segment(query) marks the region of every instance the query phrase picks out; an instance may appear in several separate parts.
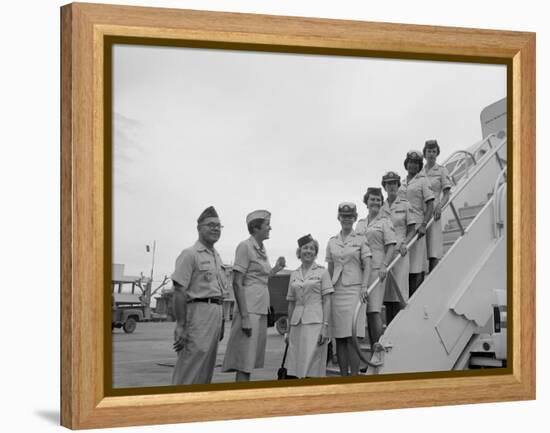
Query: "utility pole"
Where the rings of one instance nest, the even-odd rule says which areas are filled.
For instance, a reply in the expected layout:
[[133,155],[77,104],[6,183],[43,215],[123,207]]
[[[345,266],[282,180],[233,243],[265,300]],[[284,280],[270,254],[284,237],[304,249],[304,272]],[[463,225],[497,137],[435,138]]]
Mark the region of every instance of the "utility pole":
[[[146,286],[144,296],[145,303],[144,308],[144,315],[147,320],[150,320],[151,316],[151,308],[150,306],[152,294],[152,289],[154,270],[155,257],[156,245],[156,240],[154,240],[153,244],[152,259],[152,263],[150,276],[150,280]],[[146,245],[146,250],[148,253],[150,249],[149,245]]]
[[154,240],[153,245],[152,259],[151,276],[150,274],[151,281],[151,285],[152,287],[153,277],[154,268],[155,256],[156,244],[156,240]]

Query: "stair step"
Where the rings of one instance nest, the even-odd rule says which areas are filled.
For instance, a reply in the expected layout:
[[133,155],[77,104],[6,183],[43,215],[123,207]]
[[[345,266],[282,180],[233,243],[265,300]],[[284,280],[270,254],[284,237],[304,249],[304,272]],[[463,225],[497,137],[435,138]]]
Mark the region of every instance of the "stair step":
[[[448,221],[444,228],[444,231],[457,229],[458,225],[456,219],[453,218]],[[460,218],[461,223],[464,228],[468,227],[475,217],[476,216],[469,216],[471,217]]]
[[445,230],[443,233],[443,239],[444,243],[449,242],[454,243],[462,234],[461,229],[457,228],[453,230]]
[[458,210],[459,216],[460,218],[475,217],[480,210],[482,209],[485,204],[483,202],[482,204],[471,206],[465,205],[467,206],[462,207]]
[[452,246],[455,243],[456,239],[451,239],[445,240],[444,238],[443,243],[443,254],[444,256],[447,252]]
[[485,368],[499,368],[503,367],[503,362],[502,360],[484,357],[479,357],[473,356],[470,358],[470,362],[469,364],[470,368],[474,367]]

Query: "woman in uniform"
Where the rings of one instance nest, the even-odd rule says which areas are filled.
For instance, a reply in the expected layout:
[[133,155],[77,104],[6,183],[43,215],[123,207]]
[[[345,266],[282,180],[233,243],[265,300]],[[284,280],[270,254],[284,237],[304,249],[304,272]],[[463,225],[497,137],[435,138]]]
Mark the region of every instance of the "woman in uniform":
[[358,221],[356,228],[356,233],[365,236],[372,255],[372,269],[368,283],[369,287],[379,277],[380,283],[372,290],[367,299],[367,323],[370,342],[371,346],[377,342],[381,336],[383,331],[383,324],[381,316],[381,308],[383,303],[385,291],[385,280],[387,273],[387,268],[392,258],[393,258],[396,241],[395,231],[392,224],[391,219],[380,213],[381,206],[384,200],[381,188],[377,188],[369,187],[362,200],[368,208],[368,216]]
[[254,368],[262,368],[264,364],[267,330],[267,316],[269,304],[268,278],[281,270],[285,267],[285,257],[278,257],[275,267],[271,267],[264,245],[264,241],[269,238],[271,213],[264,210],[257,210],[249,214],[246,219],[250,238],[240,243],[237,248],[233,267],[234,273],[233,285],[237,307],[233,320],[222,371],[227,372],[236,371],[236,381],[248,381]]
[[288,314],[290,321],[288,362],[287,366],[288,374],[299,378],[314,377],[324,377],[326,373],[326,365],[329,330],[328,331],[332,291],[334,291],[329,274],[325,268],[315,263],[319,248],[319,243],[309,234],[298,239],[297,257],[301,260],[301,266],[290,275],[287,299],[289,301]]
[[[364,236],[358,234],[352,229],[357,218],[357,212],[355,203],[345,202],[338,205],[338,220],[341,226],[341,231],[329,239],[326,251],[326,260],[328,264],[328,269],[334,288],[331,312],[331,329],[332,337],[336,339],[336,348],[339,367],[341,376],[354,375],[359,374],[359,357],[351,341],[353,316],[358,302],[366,302],[366,296],[371,266],[371,253]],[[363,305],[358,317],[357,336],[364,337],[365,321],[365,306]]]
[[426,269],[426,247],[425,236],[427,224],[432,216],[434,196],[426,176],[422,171],[423,165],[423,155],[418,151],[412,150],[407,153],[404,165],[407,171],[407,175],[400,188],[399,193],[407,198],[412,208],[412,213],[415,224],[415,232],[418,233],[418,239],[412,246],[410,250],[409,289],[409,296],[412,296],[416,290],[423,282]]
[[443,241],[441,215],[442,210],[448,201],[450,196],[450,190],[452,185],[448,171],[445,167],[436,163],[436,160],[440,153],[440,148],[436,139],[426,141],[423,149],[423,153],[426,163],[423,170],[429,181],[430,185],[435,197],[433,214],[434,220],[427,230],[426,236],[427,250],[427,254],[429,261],[429,272],[431,272],[443,255]]
[[384,304],[386,308],[386,325],[390,323],[402,307],[402,300],[406,302],[409,298],[409,256],[407,253],[407,247],[408,243],[415,234],[415,224],[411,206],[405,197],[399,195],[398,190],[401,185],[400,176],[395,172],[390,171],[383,175],[382,180],[382,186],[388,195],[387,199],[382,206],[380,213],[385,216],[391,219],[393,226],[395,230],[396,242],[394,257],[400,254],[402,256],[390,270],[390,274],[386,280],[386,287],[384,299]]

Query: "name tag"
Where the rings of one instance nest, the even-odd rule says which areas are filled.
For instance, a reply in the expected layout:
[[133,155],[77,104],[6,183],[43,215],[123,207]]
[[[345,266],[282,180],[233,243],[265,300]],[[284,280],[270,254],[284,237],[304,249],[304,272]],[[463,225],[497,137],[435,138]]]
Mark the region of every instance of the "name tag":
[[214,269],[214,265],[209,261],[200,261],[198,267],[199,271],[203,272],[206,271],[211,271]]

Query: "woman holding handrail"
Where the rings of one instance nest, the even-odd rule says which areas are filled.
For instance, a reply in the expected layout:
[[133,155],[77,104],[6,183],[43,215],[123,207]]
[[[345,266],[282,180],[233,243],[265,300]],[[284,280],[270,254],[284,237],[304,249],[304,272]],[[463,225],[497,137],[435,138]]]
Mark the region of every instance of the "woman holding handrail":
[[[352,328],[354,311],[360,301],[366,302],[367,292],[371,268],[371,253],[364,236],[356,233],[353,228],[354,224],[357,219],[357,212],[355,203],[345,202],[338,205],[338,220],[341,226],[340,232],[329,239],[326,251],[326,260],[328,264],[328,269],[334,288],[331,311],[332,325],[331,330],[332,337],[336,339],[336,348],[339,367],[341,376],[355,375],[359,374],[359,358],[352,341]],[[358,337],[364,337],[366,312],[364,303],[360,310],[357,331]]]
[[330,276],[327,270],[315,262],[319,249],[319,243],[309,234],[298,239],[298,248],[296,253],[301,262],[300,267],[291,273],[290,277],[287,298],[288,302],[288,316],[290,320],[288,361],[287,366],[289,375],[299,378],[314,377],[324,377],[326,373],[326,364],[329,333],[329,321],[333,288]]
[[425,237],[427,225],[433,214],[433,206],[434,196],[429,184],[427,176],[422,172],[423,164],[423,156],[419,151],[413,150],[407,153],[404,163],[407,174],[402,183],[399,192],[407,198],[413,210],[412,214],[415,225],[415,231],[419,236],[410,249],[409,290],[409,296],[412,296],[416,290],[423,282],[426,269],[426,246]]
[[368,208],[368,216],[358,221],[356,228],[356,233],[364,235],[366,239],[372,254],[372,269],[368,283],[369,287],[379,278],[380,282],[376,286],[368,295],[367,300],[367,320],[370,344],[373,345],[378,341],[382,334],[383,330],[383,322],[381,316],[381,309],[383,302],[386,288],[385,281],[388,265],[393,257],[396,240],[395,231],[391,219],[380,213],[380,210],[384,199],[381,188],[369,187],[362,200]]
[[426,160],[426,164],[423,169],[424,173],[428,179],[435,198],[433,216],[433,221],[428,228],[426,233],[427,253],[429,261],[429,273],[433,270],[443,255],[443,240],[441,216],[442,210],[448,201],[450,196],[450,190],[452,185],[448,171],[445,167],[436,163],[436,160],[440,153],[440,149],[437,140],[426,140],[423,150],[423,155]]
[[400,177],[396,172],[390,171],[383,175],[381,183],[387,194],[387,199],[380,210],[381,214],[391,219],[395,231],[396,241],[394,256],[401,255],[401,258],[394,264],[386,281],[386,287],[384,299],[384,304],[386,308],[386,325],[390,323],[402,307],[402,303],[408,301],[409,297],[409,269],[410,263],[407,246],[415,233],[415,224],[411,205],[405,197],[398,194],[401,183]]

